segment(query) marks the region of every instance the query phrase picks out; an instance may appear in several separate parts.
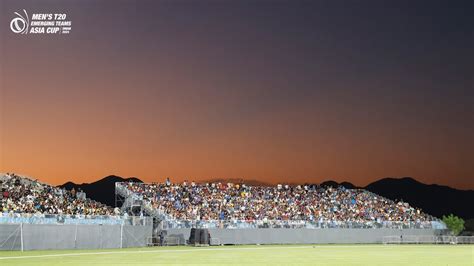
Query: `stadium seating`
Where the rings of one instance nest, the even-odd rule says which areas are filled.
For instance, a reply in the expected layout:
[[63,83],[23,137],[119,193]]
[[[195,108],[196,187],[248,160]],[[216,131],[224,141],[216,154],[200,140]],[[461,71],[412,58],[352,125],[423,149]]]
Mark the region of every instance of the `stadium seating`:
[[[34,221],[36,220],[40,223],[53,223],[57,222],[57,217],[50,216],[53,215],[64,215],[62,222],[67,223],[69,219],[90,216],[108,216],[121,214],[118,209],[114,209],[98,202],[86,198],[84,193],[73,191],[69,191],[65,189],[48,185],[43,183],[13,174],[7,174],[0,177],[0,217],[21,222],[22,220]],[[34,216],[26,215],[24,214],[35,214]],[[95,223],[91,219],[89,223]],[[13,215],[15,214],[23,214],[21,215]]]
[[[242,228],[253,223],[262,228],[269,225],[277,224],[283,228],[288,227],[292,228],[314,226],[319,228],[323,224],[336,227],[358,225],[391,224],[419,225],[424,224],[431,226],[431,222],[438,219],[424,213],[419,209],[411,207],[408,203],[400,201],[396,202],[362,189],[347,189],[341,186],[336,188],[305,185],[290,186],[281,184],[268,187],[228,183],[212,183],[200,184],[184,182],[180,184],[165,183],[161,184],[127,183],[122,184],[128,191],[146,202],[155,210],[174,222],[194,226],[200,223],[207,223],[206,228],[221,227],[230,228],[234,227]],[[247,223],[238,223],[242,221]]]

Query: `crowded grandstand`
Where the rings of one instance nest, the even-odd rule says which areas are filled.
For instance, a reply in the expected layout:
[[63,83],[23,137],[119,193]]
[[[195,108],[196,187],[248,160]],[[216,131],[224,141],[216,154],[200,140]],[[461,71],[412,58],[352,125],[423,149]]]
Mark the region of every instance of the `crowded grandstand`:
[[103,204],[87,198],[83,192],[76,192],[74,189],[70,191],[62,188],[52,186],[14,174],[7,174],[0,178],[0,209],[4,213],[32,213],[55,214],[84,215],[110,215],[117,214],[114,209]]
[[86,197],[85,193],[81,191],[70,190],[45,184],[29,178],[11,173],[0,175],[0,221],[15,222],[38,223],[55,223],[59,221],[67,224],[72,218],[75,222],[80,221],[84,223],[116,223],[120,221],[114,218],[119,218],[121,214],[119,208],[114,208],[93,200]]
[[[192,236],[193,230],[210,230],[201,234],[209,237],[198,240],[204,245],[237,244],[326,243],[381,243],[390,237],[399,242],[423,237],[435,243],[448,241],[438,237],[447,228],[440,220],[402,201],[393,201],[363,189],[340,186],[298,185],[281,184],[273,185],[250,185],[243,182],[217,182],[199,183],[193,182],[171,183],[168,178],[165,183],[115,182],[116,207],[111,207],[88,198],[84,192],[52,186],[27,177],[9,173],[0,176],[0,222],[3,226],[0,231],[0,249],[29,249],[53,247],[76,248],[127,247],[151,245],[179,245],[197,242]],[[52,238],[38,239],[35,235],[41,233],[55,234],[58,229],[64,232]],[[60,223],[60,227],[43,227]],[[358,229],[380,229],[366,231]]]
[[419,228],[424,227],[432,227],[437,219],[406,203],[401,201],[396,202],[362,189],[348,189],[342,186],[336,188],[311,185],[290,185],[279,184],[275,186],[253,186],[244,184],[222,183],[210,183],[200,184],[193,182],[184,182],[180,184],[172,184],[168,181],[162,184],[124,183],[119,185],[137,198],[147,203],[151,210],[162,215],[171,227],[190,226],[231,228],[236,226],[240,228],[256,226],[261,227],[274,226],[335,227],[386,227],[392,225],[402,225]]
[[[187,227],[225,228],[266,227],[304,227],[308,228],[329,227],[371,228],[397,226],[420,228],[430,228],[440,224],[437,219],[402,201],[393,201],[362,189],[349,189],[342,186],[336,187],[324,187],[313,185],[296,185],[280,184],[273,186],[256,186],[221,182],[207,183],[184,182],[179,184],[172,184],[168,179],[165,183],[158,184],[132,183],[117,183],[118,187],[126,190],[128,194],[143,202],[139,215],[155,216],[166,222],[168,228]],[[119,217],[125,213],[117,207],[113,208],[88,198],[83,192],[56,187],[14,174],[7,174],[0,177],[0,208],[2,217],[18,215],[58,215],[62,217]]]

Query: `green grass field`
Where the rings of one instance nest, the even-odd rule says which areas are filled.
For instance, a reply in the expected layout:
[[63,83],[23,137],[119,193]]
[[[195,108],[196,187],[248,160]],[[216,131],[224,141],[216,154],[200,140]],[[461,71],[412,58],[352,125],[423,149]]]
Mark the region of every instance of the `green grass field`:
[[12,251],[0,251],[0,265],[156,265],[167,264],[188,265],[192,264],[211,265],[474,265],[474,245],[268,245],[256,246],[247,246],[197,247],[159,247],[124,249],[94,250],[29,251],[24,252]]

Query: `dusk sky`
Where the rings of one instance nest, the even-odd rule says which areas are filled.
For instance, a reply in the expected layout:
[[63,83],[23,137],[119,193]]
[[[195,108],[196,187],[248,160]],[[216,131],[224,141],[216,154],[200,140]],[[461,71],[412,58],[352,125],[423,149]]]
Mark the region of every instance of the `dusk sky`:
[[[52,184],[91,182],[111,174],[127,177],[136,176],[147,182],[162,181],[169,176],[173,181],[230,178],[254,179],[269,182],[319,182],[327,180],[346,181],[362,186],[381,178],[411,176],[424,183],[435,183],[465,189],[474,189],[474,1],[310,1],[152,0],[120,1],[48,0],[42,1],[0,0],[0,172],[13,172],[34,177]],[[72,31],[66,35],[16,34],[10,30],[10,22],[23,8],[30,13],[65,13],[72,22]]]

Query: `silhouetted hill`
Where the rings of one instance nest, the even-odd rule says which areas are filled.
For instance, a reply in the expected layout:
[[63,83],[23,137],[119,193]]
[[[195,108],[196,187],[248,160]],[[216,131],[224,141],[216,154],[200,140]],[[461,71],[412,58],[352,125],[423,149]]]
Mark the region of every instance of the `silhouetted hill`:
[[352,183],[347,182],[343,182],[339,183],[335,181],[331,180],[327,181],[325,181],[319,184],[319,186],[324,187],[332,187],[336,188],[337,187],[342,186],[348,189],[353,189],[357,187],[352,184]]
[[407,202],[411,205],[420,208],[425,212],[438,217],[452,213],[465,219],[474,218],[474,208],[471,206],[474,201],[474,190],[460,190],[445,186],[435,185],[437,184],[429,185],[421,183],[410,177],[399,178],[401,179],[391,178],[385,178],[372,183],[366,186],[365,189],[372,192],[393,200],[403,200]]
[[344,182],[340,183],[340,185],[348,189],[353,189],[357,188],[356,186],[349,182]]
[[60,186],[69,190],[73,188],[76,190],[80,189],[86,193],[87,197],[110,206],[115,206],[115,182],[142,182],[140,179],[132,177],[133,178],[123,178],[115,175],[111,175],[92,183],[76,184],[72,182],[68,182]]
[[339,186],[339,182],[338,184],[337,182],[332,180],[327,180],[329,181],[325,181],[319,184],[319,186],[324,187],[337,187]]

